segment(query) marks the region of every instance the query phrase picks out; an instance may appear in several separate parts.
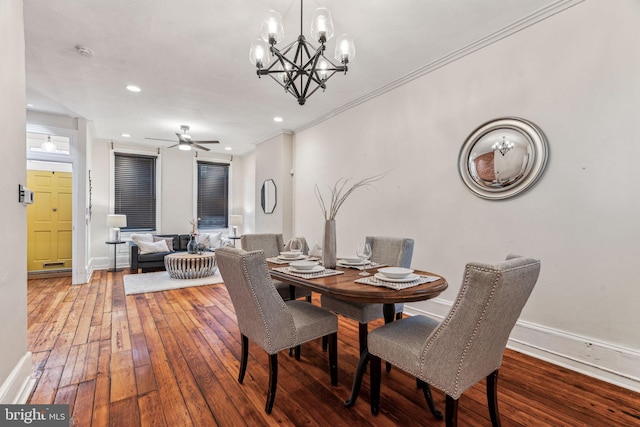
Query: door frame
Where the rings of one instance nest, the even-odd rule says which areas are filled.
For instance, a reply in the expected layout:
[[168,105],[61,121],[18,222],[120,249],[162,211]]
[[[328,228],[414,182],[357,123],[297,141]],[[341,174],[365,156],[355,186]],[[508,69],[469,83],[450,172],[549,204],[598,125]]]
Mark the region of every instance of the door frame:
[[88,283],[86,243],[83,239],[87,234],[88,222],[85,205],[86,199],[86,181],[83,177],[86,173],[86,158],[79,152],[86,152],[86,142],[78,144],[78,140],[86,141],[86,138],[78,138],[78,130],[70,129],[38,124],[27,123],[26,128],[27,133],[35,133],[69,137],[70,151],[68,155],[54,153],[36,152],[27,152],[27,160],[42,161],[57,163],[71,163],[73,174],[72,188],[73,192],[72,221],[72,284]]

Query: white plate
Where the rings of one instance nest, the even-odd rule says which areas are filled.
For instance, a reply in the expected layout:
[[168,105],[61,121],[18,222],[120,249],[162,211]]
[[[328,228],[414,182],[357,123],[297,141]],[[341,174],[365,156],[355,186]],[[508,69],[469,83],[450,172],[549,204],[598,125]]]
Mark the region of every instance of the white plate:
[[294,258],[282,256],[283,255],[278,255],[277,258],[282,260],[291,261],[306,259],[306,256],[304,255],[300,255]]
[[411,274],[404,278],[400,279],[393,279],[386,276],[380,273],[377,273],[373,276],[376,278],[383,281],[397,283],[402,283],[409,282],[415,280],[419,278],[419,276],[415,274]]
[[347,258],[349,259],[340,259],[339,262],[345,265],[356,266],[369,264],[372,263],[368,260],[366,260],[363,264],[363,260],[358,259],[356,262],[355,259]]
[[387,277],[393,279],[401,279],[406,277],[415,271],[413,269],[398,267],[387,267],[378,269],[378,273],[382,274]]
[[323,271],[325,269],[324,266],[318,265],[310,269],[297,269],[293,267],[290,267],[291,271],[297,273],[315,273]]

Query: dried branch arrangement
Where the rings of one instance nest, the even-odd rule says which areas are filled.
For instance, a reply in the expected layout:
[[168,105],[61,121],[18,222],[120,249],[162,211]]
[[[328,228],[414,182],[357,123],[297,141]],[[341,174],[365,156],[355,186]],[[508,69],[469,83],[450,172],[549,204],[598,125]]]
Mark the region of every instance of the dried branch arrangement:
[[350,179],[341,178],[335,183],[333,187],[329,187],[331,196],[328,208],[327,205],[317,184],[315,186],[315,194],[326,220],[334,220],[339,211],[340,208],[351,193],[360,188],[372,186],[372,183],[378,181],[384,177],[384,175],[376,175],[374,176],[368,177],[354,183],[348,189],[347,186],[350,180]]

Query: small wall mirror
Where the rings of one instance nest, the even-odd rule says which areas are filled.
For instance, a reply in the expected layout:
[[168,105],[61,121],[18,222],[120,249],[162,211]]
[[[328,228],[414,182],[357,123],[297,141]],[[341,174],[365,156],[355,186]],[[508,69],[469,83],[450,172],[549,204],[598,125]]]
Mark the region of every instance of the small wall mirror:
[[261,204],[264,214],[272,214],[275,209],[277,201],[277,191],[275,183],[272,179],[264,180],[261,191]]
[[466,140],[461,150],[458,162],[459,172],[463,181],[472,192],[480,197],[488,199],[503,199],[517,195],[531,187],[541,175],[547,163],[548,149],[546,138],[540,129],[534,124],[523,119],[510,117],[490,121],[477,128]]

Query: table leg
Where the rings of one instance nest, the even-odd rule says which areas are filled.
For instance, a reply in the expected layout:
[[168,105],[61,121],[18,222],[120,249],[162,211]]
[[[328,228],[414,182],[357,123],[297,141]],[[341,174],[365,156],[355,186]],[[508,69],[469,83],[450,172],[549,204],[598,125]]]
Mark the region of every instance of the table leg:
[[[345,407],[350,407],[354,405],[358,397],[360,390],[363,376],[370,358],[368,349],[363,349],[355,374],[350,397],[344,404]],[[395,318],[395,304],[383,304],[383,313],[385,324],[392,322]]]

